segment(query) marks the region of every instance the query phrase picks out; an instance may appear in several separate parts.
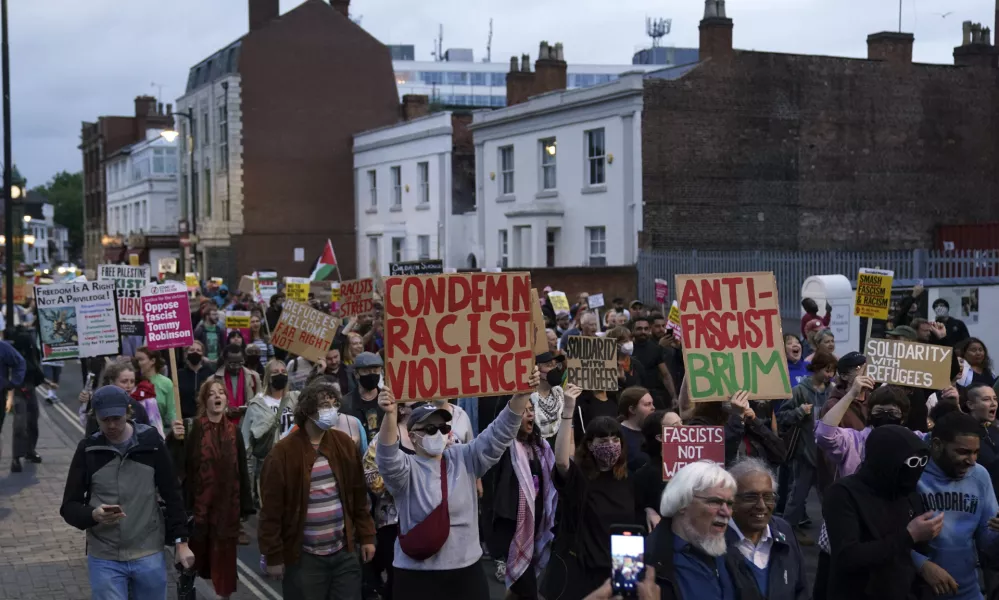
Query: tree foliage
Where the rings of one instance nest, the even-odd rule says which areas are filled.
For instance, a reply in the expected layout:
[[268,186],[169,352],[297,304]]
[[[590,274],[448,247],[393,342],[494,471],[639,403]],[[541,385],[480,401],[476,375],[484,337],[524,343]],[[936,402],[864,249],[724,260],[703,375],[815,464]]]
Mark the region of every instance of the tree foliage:
[[64,171],[58,173],[45,185],[36,187],[31,190],[45,195],[54,208],[54,220],[57,224],[67,227],[69,242],[69,256],[78,257],[82,255],[84,232],[83,193],[83,172],[71,173]]

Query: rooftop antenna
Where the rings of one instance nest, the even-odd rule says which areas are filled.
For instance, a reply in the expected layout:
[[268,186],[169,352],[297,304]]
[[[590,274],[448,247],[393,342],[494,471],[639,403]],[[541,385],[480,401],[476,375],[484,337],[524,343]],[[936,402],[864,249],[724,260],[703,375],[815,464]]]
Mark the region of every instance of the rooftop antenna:
[[647,16],[646,23],[646,27],[647,35],[652,38],[652,47],[655,48],[659,47],[661,43],[661,39],[670,33],[671,29],[672,19],[658,19],[654,20]]
[[435,59],[436,62],[441,62],[445,60],[443,49],[443,26],[441,23],[439,26],[439,33],[438,37],[434,40],[434,49],[431,54]]
[[485,63],[491,63],[491,47],[493,35],[493,20],[494,19],[490,18],[489,25],[489,32],[488,36],[486,52],[486,56],[484,60]]
[[158,89],[157,99],[162,101],[162,90],[164,86],[155,82],[151,82],[150,86]]

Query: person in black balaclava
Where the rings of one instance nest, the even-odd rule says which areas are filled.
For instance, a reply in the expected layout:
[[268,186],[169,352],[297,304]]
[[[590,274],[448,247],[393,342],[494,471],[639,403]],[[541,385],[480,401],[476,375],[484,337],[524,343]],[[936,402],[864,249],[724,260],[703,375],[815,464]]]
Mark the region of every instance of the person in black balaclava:
[[912,587],[918,576],[909,551],[936,537],[943,527],[943,515],[924,510],[921,498],[917,492],[917,485],[929,458],[929,450],[922,440],[907,428],[897,425],[884,425],[874,428],[866,440],[865,458],[857,473],[840,479],[827,490],[823,502],[823,514],[826,521],[832,558],[825,597],[829,600],[903,600],[916,597]]

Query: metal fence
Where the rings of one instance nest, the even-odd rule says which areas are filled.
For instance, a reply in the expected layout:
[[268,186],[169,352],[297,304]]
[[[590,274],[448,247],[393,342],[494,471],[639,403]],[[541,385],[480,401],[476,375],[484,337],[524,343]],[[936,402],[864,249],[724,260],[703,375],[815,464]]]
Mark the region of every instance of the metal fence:
[[654,280],[658,278],[668,281],[672,293],[676,274],[687,274],[771,271],[776,275],[782,318],[795,318],[800,315],[800,289],[806,278],[816,275],[842,274],[855,283],[860,268],[878,268],[894,270],[896,281],[935,280],[993,277],[999,276],[999,250],[937,251],[922,250],[873,252],[696,251],[640,251],[638,265],[639,297],[646,302],[654,302],[655,296]]

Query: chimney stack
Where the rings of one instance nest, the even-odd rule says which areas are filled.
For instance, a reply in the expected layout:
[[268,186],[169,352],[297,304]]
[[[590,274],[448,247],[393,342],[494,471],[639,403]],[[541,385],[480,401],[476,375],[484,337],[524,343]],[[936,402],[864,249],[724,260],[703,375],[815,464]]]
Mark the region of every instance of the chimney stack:
[[155,97],[143,95],[144,96],[137,96],[134,101],[135,111],[135,117],[141,117],[154,116],[156,113],[156,101]]
[[962,25],[962,45],[955,48],[953,53],[955,65],[971,67],[999,67],[999,51],[991,42],[991,31],[988,27],[984,27],[979,23],[974,23],[966,20]]
[[339,12],[345,17],[349,17],[349,10],[350,0],[330,0],[331,6]]
[[280,13],[280,0],[248,0],[249,16],[249,31],[252,32],[263,28],[271,21],[277,18]]
[[519,62],[516,56],[512,57],[510,63],[510,71],[506,77],[507,106],[512,106],[524,102],[532,95],[535,81],[535,75],[530,69],[530,55],[524,54]]
[[868,49],[868,60],[876,60],[899,66],[912,64],[912,52],[914,40],[913,34],[896,32],[879,32],[869,35],[867,39]]
[[410,121],[417,118],[425,116],[429,114],[429,97],[425,95],[405,94],[402,99],[402,116],[404,121]]
[[733,21],[726,17],[725,0],[705,0],[705,7],[704,16],[699,26],[700,37],[699,48],[699,55],[702,60],[709,58],[713,60],[726,62],[730,60],[734,54],[733,47]]
[[173,113],[172,108],[172,103],[167,103],[166,106],[166,111],[165,115],[168,116],[172,116]]
[[507,75],[506,85],[507,89],[507,107],[524,102],[531,97],[555,91],[565,90],[567,86],[567,64],[564,59],[564,51],[562,43],[552,45],[544,41],[539,44],[539,52],[534,71],[531,73],[530,58],[528,54],[523,54],[518,64],[517,57],[511,57],[510,66],[510,71]]

